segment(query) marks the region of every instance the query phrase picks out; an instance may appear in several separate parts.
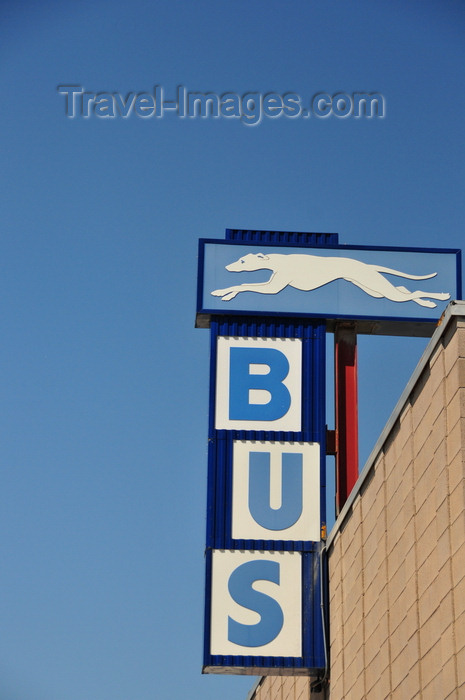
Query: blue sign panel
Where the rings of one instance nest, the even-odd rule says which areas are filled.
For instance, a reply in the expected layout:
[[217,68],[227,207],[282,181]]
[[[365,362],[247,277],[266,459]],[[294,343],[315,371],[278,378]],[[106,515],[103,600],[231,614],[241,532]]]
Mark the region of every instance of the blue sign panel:
[[271,243],[247,243],[204,239],[200,241],[200,269],[198,295],[198,325],[208,324],[209,317],[214,314],[309,316],[315,318],[378,321],[379,327],[364,329],[363,323],[359,323],[358,332],[383,332],[383,322],[390,322],[389,331],[395,333],[399,323],[418,323],[427,328],[425,336],[439,318],[450,300],[461,298],[461,266],[460,251],[447,249],[388,248],[353,246],[305,247],[294,244],[278,245]]

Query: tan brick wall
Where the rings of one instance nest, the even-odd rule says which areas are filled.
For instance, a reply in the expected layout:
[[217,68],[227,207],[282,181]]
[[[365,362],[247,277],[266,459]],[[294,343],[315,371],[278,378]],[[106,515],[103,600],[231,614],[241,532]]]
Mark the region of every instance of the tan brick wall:
[[453,317],[429,352],[429,357],[400,410],[363,485],[358,486],[351,508],[332,543],[329,559],[331,610],[331,698],[348,700],[394,698],[405,700],[416,698],[430,699],[465,698],[463,592],[465,588],[465,476],[463,446],[465,442],[465,323],[461,317]]
[[[346,507],[331,534],[329,543],[331,679],[326,698],[333,700],[383,700],[387,698],[403,700],[465,700],[465,319],[463,302],[435,334],[421,363],[379,442],[372,462],[365,468]],[[256,690],[253,700],[310,700],[309,679],[267,677]]]
[[[253,700],[307,700],[310,696],[310,679],[306,677],[294,677],[268,676],[262,680],[262,682],[256,690],[253,696]],[[317,700],[324,697],[320,694],[311,694],[312,699]]]

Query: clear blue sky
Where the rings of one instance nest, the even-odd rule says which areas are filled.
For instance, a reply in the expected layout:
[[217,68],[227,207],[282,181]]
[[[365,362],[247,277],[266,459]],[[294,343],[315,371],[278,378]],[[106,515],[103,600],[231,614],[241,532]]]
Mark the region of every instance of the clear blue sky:
[[[0,699],[5,700],[219,700],[244,700],[253,678],[201,676],[208,383],[208,332],[194,329],[198,237],[224,238],[224,228],[337,232],[347,244],[462,247],[464,219],[465,7],[460,0],[291,0],[84,0],[77,2],[2,0],[0,11],[2,184],[0,254],[0,499],[1,574],[0,579]],[[172,113],[162,118],[68,119],[58,85],[77,84],[91,92],[152,92],[155,85],[164,86],[168,99],[181,84],[191,91],[297,93],[307,100],[316,93],[380,92],[386,99],[386,118],[266,119],[254,127],[235,119],[181,119]],[[366,458],[425,345],[425,340],[360,338],[361,461]]]

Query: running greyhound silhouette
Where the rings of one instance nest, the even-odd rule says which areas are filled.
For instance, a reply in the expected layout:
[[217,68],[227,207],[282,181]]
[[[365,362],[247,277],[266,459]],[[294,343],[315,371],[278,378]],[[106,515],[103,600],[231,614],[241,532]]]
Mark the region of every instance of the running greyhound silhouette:
[[444,301],[450,299],[450,294],[418,291],[410,291],[406,287],[394,285],[382,275],[387,274],[413,280],[423,280],[435,277],[437,272],[426,275],[413,275],[389,268],[373,264],[369,264],[352,258],[316,256],[309,254],[256,254],[250,253],[225,267],[230,272],[253,271],[265,269],[273,271],[268,281],[257,283],[246,283],[212,291],[211,295],[222,297],[222,301],[229,301],[239,293],[248,291],[264,294],[277,294],[287,286],[304,291],[311,291],[339,279],[345,280],[352,283],[374,298],[385,298],[395,302],[413,301],[423,307],[434,308],[438,305],[429,299]]

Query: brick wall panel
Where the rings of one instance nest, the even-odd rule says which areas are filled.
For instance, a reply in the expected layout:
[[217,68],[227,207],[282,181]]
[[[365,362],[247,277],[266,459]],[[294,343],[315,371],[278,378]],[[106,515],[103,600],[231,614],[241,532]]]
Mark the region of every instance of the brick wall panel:
[[[461,478],[459,474],[457,481],[449,470],[450,478],[450,487],[451,491],[450,498],[450,513],[451,523],[454,524],[458,518],[463,518],[465,513],[464,506],[465,508],[465,478]],[[462,459],[462,455],[460,455],[460,460],[457,460],[458,464],[459,472],[461,472],[463,467]]]
[[458,689],[457,671],[456,656],[448,659],[442,664],[441,673],[441,697],[443,697],[447,700],[462,700],[463,696]]
[[[368,687],[368,683],[366,684],[367,692],[366,700],[385,700],[389,697],[391,697],[390,693],[391,689],[390,676],[390,669],[386,669],[380,673],[373,673],[373,684]],[[349,700],[349,698],[345,698],[344,700]]]
[[370,610],[365,610],[364,621],[365,619],[365,639],[369,638],[370,636],[376,629],[383,617],[387,617],[388,604],[387,583],[381,591],[378,598]]
[[430,353],[428,362],[427,364],[429,373],[427,385],[427,393],[429,393],[431,399],[432,395],[442,386],[443,388],[446,375],[444,357],[444,351],[443,342],[439,342],[436,346]]
[[403,683],[397,687],[396,692],[397,696],[403,700],[409,700],[419,696],[418,690],[420,687],[420,667],[419,663],[415,663],[409,670]]
[[465,540],[465,512],[462,512],[451,524],[450,528],[451,542],[451,548],[452,556],[454,556],[457,551]]
[[435,390],[430,399],[430,404],[427,410],[426,417],[427,421],[432,425],[434,425],[436,421],[442,413],[446,411],[447,402],[445,392],[444,384],[443,383]]
[[456,616],[458,617],[465,613],[465,576],[454,586],[453,593],[454,611]]
[[441,669],[437,673],[426,687],[424,687],[422,696],[423,700],[437,700],[443,696],[442,676]]
[[365,680],[363,672],[362,674],[358,676],[352,686],[348,689],[346,697],[351,698],[361,698],[365,697]]
[[[436,529],[436,534],[437,540],[444,532],[449,532],[450,528],[450,506],[449,501],[448,494],[446,494],[446,498],[438,503],[439,499],[437,497],[436,507],[436,511],[433,515]],[[446,477],[446,483],[448,480]]]
[[461,545],[465,540],[465,511],[458,516],[455,521],[451,523],[450,529],[451,551],[453,557]]
[[465,428],[464,421],[459,421],[449,431],[446,439],[448,459],[448,463],[450,464],[457,454],[461,454],[463,459],[463,449],[465,433]]
[[459,324],[455,324],[453,327],[451,323],[451,327],[444,339],[444,366],[446,375],[451,371],[452,366],[456,363],[457,359],[465,357],[465,330]]
[[286,678],[283,680],[282,691],[283,700],[295,700],[295,678]]
[[446,414],[448,427],[450,431],[457,423],[461,419],[465,418],[465,392],[462,388],[458,388],[456,392],[447,402]]
[[431,649],[439,642],[442,644],[441,636],[439,631],[441,626],[441,610],[439,605],[420,628],[419,632],[420,638],[420,647],[422,655],[426,654]]
[[465,385],[465,358],[458,358],[451,368],[446,378],[445,383],[446,401],[449,402],[456,392],[459,387],[463,388]]
[[[404,491],[404,500],[402,506],[402,512],[404,528],[406,532],[411,532],[411,526],[413,517],[416,515],[415,499],[415,495],[413,485],[413,477],[412,479],[412,483],[408,482]],[[410,535],[413,541],[413,534]]]
[[299,678],[301,677],[295,679],[295,700],[306,700],[308,696],[309,692],[309,679],[305,678]]
[[[410,547],[405,554],[405,568],[406,580],[408,581],[416,575],[417,566],[416,544],[412,536],[410,543]],[[411,527],[412,533],[409,534],[413,534],[413,528]]]
[[458,586],[460,582],[464,580],[465,574],[465,541],[462,544],[455,553],[452,559],[452,578],[454,586]]
[[462,648],[457,654],[457,666],[458,686],[465,686],[465,648]]
[[428,409],[430,401],[430,397],[423,389],[429,377],[429,368],[426,366],[414,389],[411,398],[411,404],[412,430],[414,436],[420,434],[422,430],[420,423],[424,422],[424,418]]
[[430,684],[440,671],[440,665],[438,661],[441,657],[440,640],[433,647],[429,649],[427,653],[423,654],[420,661],[421,667],[422,690],[424,691]]
[[413,666],[418,657],[417,645],[415,640],[410,639],[400,653],[393,657],[391,664],[391,671],[392,687],[393,691],[406,682],[410,670]]
[[[417,548],[418,566],[421,567],[426,560],[430,560],[434,558],[437,563],[437,552],[438,548],[437,537],[437,531],[435,519],[434,519],[424,528],[418,527],[417,534]],[[430,507],[434,514],[434,500],[431,498],[424,504],[423,509],[424,510]],[[436,563],[436,572],[439,567]],[[446,542],[446,548],[448,549]]]

